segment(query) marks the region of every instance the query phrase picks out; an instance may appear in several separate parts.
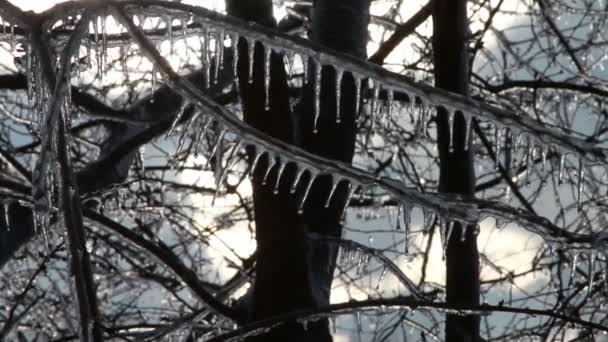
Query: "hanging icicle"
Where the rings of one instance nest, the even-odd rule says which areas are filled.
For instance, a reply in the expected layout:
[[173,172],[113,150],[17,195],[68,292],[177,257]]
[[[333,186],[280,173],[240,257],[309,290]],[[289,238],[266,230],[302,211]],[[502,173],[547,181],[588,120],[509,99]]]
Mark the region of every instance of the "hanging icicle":
[[233,57],[232,63],[233,73],[234,83],[234,87],[238,92],[239,86],[238,68],[239,58],[238,47],[239,37],[238,33],[234,33],[231,37],[232,45],[232,51]]
[[448,118],[448,123],[449,143],[449,150],[450,152],[454,152],[454,124],[455,112],[451,110],[447,109],[448,113],[447,112]]
[[578,212],[582,212],[582,196],[584,188],[584,162],[582,158],[580,158],[579,161],[578,169],[577,190],[577,208]]
[[248,38],[247,37],[248,51],[248,83],[251,84],[253,83],[253,74],[254,64],[255,44],[256,44],[255,40]]
[[361,97],[361,92],[362,82],[361,78],[357,75],[353,75],[355,83],[355,115],[358,115],[360,111]]
[[264,45],[264,77],[265,99],[265,109],[266,111],[270,110],[270,97],[271,75],[271,59],[272,51],[269,46]]
[[462,114],[464,115],[465,123],[465,131],[464,150],[468,152],[469,148],[471,137],[472,132],[471,131],[473,117],[471,115],[467,114]]
[[317,175],[311,172],[310,175],[306,188],[299,202],[297,213],[301,215],[301,213],[302,215],[304,210],[304,206],[314,182],[315,182]]
[[174,119],[169,130],[165,136],[166,141],[173,132],[183,117],[187,109],[191,104],[188,100],[183,100],[181,105],[177,111]]
[[335,67],[335,72],[336,80],[335,78],[336,92],[336,123],[340,123],[341,121],[341,105],[342,83],[344,71],[342,69]]
[[320,104],[321,99],[322,67],[320,61],[316,60],[315,63],[314,91],[314,114],[313,133],[316,134],[318,133],[318,127],[317,127],[321,109]]

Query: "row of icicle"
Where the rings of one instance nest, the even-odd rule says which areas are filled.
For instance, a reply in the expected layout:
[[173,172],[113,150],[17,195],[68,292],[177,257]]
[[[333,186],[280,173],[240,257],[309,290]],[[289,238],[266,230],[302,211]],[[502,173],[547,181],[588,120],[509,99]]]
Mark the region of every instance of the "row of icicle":
[[[214,77],[217,81],[218,70],[223,67],[223,49],[225,37],[230,37],[232,48],[236,53],[238,38],[244,38],[248,45],[249,72],[248,77],[252,81],[254,49],[257,44],[261,44],[261,40],[248,36],[242,31],[230,31],[218,26],[211,28],[207,27],[208,22],[202,19],[204,42],[202,63],[205,75],[205,87],[209,86],[212,63],[215,65]],[[373,79],[361,74],[351,73],[356,83],[357,95],[357,112],[360,101],[363,80],[369,82],[372,94],[371,103],[371,115],[378,113],[380,93],[385,94],[386,104],[390,114],[395,91],[393,87],[383,84],[382,79]],[[97,66],[97,72],[100,79],[107,68],[107,54],[108,41],[106,25],[107,16],[93,21],[94,40],[92,44]],[[323,64],[320,53],[316,56],[300,55],[303,71],[307,73],[310,60],[314,63],[314,75],[312,79],[315,98],[314,103],[314,131],[317,132],[317,123],[320,113],[321,75]],[[48,96],[38,77],[36,70],[35,56],[27,55],[28,95],[37,99],[37,112],[43,112],[45,100]],[[296,53],[281,46],[273,46],[267,41],[262,44],[264,53],[264,82],[267,106],[269,104],[270,68],[270,58],[273,52],[286,54],[289,60],[293,60]],[[418,109],[419,121],[418,127],[426,128],[430,119],[429,109],[433,105],[425,98],[406,93],[410,100],[411,109]],[[336,65],[328,65],[334,68],[336,77],[336,100],[337,108],[336,123],[341,122],[340,107],[340,89],[344,73],[348,71]],[[329,204],[339,183],[346,181],[349,185],[349,200],[359,187],[353,179],[334,177],[334,183],[325,205]],[[301,212],[311,187],[318,175],[309,170],[310,174],[302,197],[299,211]],[[469,146],[470,127],[474,116],[464,112],[466,123],[466,133],[467,141],[465,145]],[[188,26],[196,21],[190,17],[182,20],[182,33],[185,39],[189,32]],[[172,46],[174,39],[173,18],[169,18],[167,28],[168,37]],[[171,132],[180,120],[189,103],[185,102],[180,109],[172,126]],[[535,149],[533,142],[536,138],[528,136],[528,151],[525,155],[527,161]],[[583,166],[582,159],[579,172],[578,201],[580,202],[582,188]],[[301,167],[291,188],[294,192],[303,174],[308,170]],[[234,53],[233,63],[235,82],[237,77],[238,54]],[[454,119],[455,111],[449,110],[450,136],[454,136],[451,131]],[[218,175],[218,185],[224,179],[230,164]],[[267,152],[263,148],[258,150],[252,169],[263,154]],[[278,162],[279,172],[278,180],[288,161]],[[206,118],[203,132],[215,121],[211,118]],[[543,165],[547,155],[547,148],[541,146]],[[405,218],[413,205],[409,204],[402,209]],[[210,48],[212,33],[215,37],[215,49]],[[564,159],[562,154],[560,165],[560,180],[562,174]],[[226,131],[222,129],[217,142],[221,142]],[[137,19],[142,25],[146,19]],[[267,175],[274,164],[270,165],[266,173]],[[242,147],[245,143],[239,142],[238,147]],[[204,132],[198,141],[203,141]],[[212,50],[216,52],[214,56],[210,56]],[[454,146],[450,138],[450,149]],[[14,41],[14,34],[11,34],[11,41]],[[15,32],[11,24],[11,32]],[[502,131],[497,127],[496,132]],[[157,74],[153,71],[153,78]],[[215,154],[215,147],[211,154]],[[211,63],[214,58],[217,62]],[[127,54],[122,55],[127,59]],[[126,65],[125,61],[120,65]],[[192,124],[193,118],[188,124]],[[276,158],[270,158],[272,162]]]

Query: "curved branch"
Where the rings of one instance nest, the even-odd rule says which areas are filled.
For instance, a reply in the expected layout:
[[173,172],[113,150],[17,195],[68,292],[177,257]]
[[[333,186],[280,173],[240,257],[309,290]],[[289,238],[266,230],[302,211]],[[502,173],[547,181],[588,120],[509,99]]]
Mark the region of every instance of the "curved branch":
[[[527,134],[538,143],[556,146],[564,153],[574,153],[588,161],[608,165],[606,149],[597,145],[545,125],[525,115],[506,110],[453,93],[436,88],[423,82],[416,82],[408,77],[391,72],[362,60],[321,47],[304,39],[287,35],[260,25],[249,23],[202,8],[179,3],[160,0],[150,0],[143,3],[138,0],[127,0],[121,1],[113,0],[106,2],[107,6],[131,7],[144,15],[173,14],[175,17],[193,15],[200,24],[218,28],[228,33],[242,36],[249,40],[258,42],[276,51],[284,51],[292,54],[297,53],[324,65],[330,65],[352,73],[356,79],[368,78],[380,83],[382,88],[395,92],[405,93],[411,98],[418,98],[427,106],[444,107],[451,111],[460,111],[470,116],[490,121],[494,124]],[[56,6],[44,13],[44,18],[50,18],[74,11],[75,8],[87,8],[99,6],[99,2],[95,0],[84,0],[77,2],[66,2]]]
[[245,337],[260,335],[272,328],[293,320],[307,321],[344,314],[359,312],[366,309],[377,311],[381,308],[406,309],[416,310],[421,309],[438,310],[459,315],[485,315],[498,312],[520,314],[535,316],[549,317],[572,323],[583,327],[605,332],[608,331],[608,326],[570,316],[549,310],[542,310],[527,308],[520,308],[508,306],[483,304],[479,305],[453,307],[444,302],[434,302],[422,301],[408,297],[398,297],[386,299],[378,299],[329,305],[321,308],[295,311],[255,322],[232,331],[212,338],[207,342],[238,341]]

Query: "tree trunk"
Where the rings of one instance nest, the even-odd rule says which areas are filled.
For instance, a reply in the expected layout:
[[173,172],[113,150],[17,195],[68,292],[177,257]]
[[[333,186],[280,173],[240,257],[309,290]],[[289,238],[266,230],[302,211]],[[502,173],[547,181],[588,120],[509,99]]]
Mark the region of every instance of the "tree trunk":
[[[467,46],[468,31],[467,4],[466,0],[435,0],[433,14],[434,33],[433,38],[435,81],[436,87],[469,96],[469,56]],[[462,226],[456,222],[449,239],[446,254],[446,280],[447,302],[451,307],[479,304],[480,289],[479,276],[479,256],[477,246],[475,226],[466,226],[465,239],[461,242]],[[440,179],[439,190],[442,192],[474,195],[475,176],[472,151],[465,148],[466,121],[461,113],[455,115],[453,129],[453,151],[450,151],[450,139],[449,114],[443,109],[439,109],[437,119],[439,156],[440,160]],[[469,316],[447,315],[446,328],[446,341],[450,342],[475,341],[479,340],[479,316]]]
[[[278,194],[274,194],[277,167],[269,174],[267,185],[262,185],[267,161],[263,160],[254,173],[253,179],[257,250],[256,278],[253,290],[250,319],[255,320],[299,309],[328,305],[337,252],[336,246],[307,243],[306,233],[314,233],[338,237],[342,234],[340,220],[347,192],[346,186],[338,188],[329,208],[323,208],[331,186],[331,177],[321,177],[316,179],[307,199],[303,214],[296,214],[309,175],[304,176],[295,195],[291,195],[289,189],[296,173],[295,167],[288,167],[282,175]],[[273,54],[271,68],[270,109],[265,109],[263,52],[261,46],[256,48],[253,83],[247,83],[248,71],[247,44],[241,40],[239,47],[239,78],[245,121],[265,133],[327,158],[348,162],[352,161],[356,131],[355,88],[353,77],[345,77],[342,84],[340,123],[336,123],[335,71],[330,67],[323,68],[320,116],[317,134],[313,133],[314,111],[314,72],[309,72],[310,77],[304,88],[302,99],[291,116],[284,65],[281,57]],[[315,2],[313,12],[312,41],[364,59],[367,43],[367,26],[369,22],[369,0],[326,0]],[[256,339],[260,341],[332,341],[327,320],[308,323],[306,329],[295,322],[283,325]],[[272,2],[268,0],[245,1],[227,0],[228,14],[269,26],[276,26],[272,17]],[[311,70],[315,67],[311,61]]]

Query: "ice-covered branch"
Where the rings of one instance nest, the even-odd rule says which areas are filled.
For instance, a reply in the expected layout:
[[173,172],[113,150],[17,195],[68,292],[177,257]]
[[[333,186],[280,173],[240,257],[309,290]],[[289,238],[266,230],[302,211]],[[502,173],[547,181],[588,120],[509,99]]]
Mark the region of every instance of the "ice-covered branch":
[[62,116],[64,98],[69,90],[70,68],[71,58],[80,45],[80,41],[88,31],[88,26],[92,11],[85,11],[70,38],[60,57],[57,75],[50,50],[43,36],[44,32],[41,26],[34,27],[31,34],[33,51],[39,57],[43,81],[53,94],[48,103],[42,105],[46,110],[41,128],[42,141],[39,158],[36,165],[33,180],[34,222],[42,225],[45,230],[50,222],[51,208],[53,204],[48,195],[54,185],[52,176],[55,163],[59,166],[57,178],[59,198],[63,213],[63,217],[67,235],[72,285],[78,305],[80,319],[79,334],[82,341],[90,342],[103,340],[102,326],[93,279],[90,257],[86,247],[86,237],[84,232],[81,203],[78,189],[70,162],[66,136],[66,128],[69,124],[68,112]]
[[263,334],[269,330],[282,324],[296,320],[302,324],[330,317],[350,314],[363,313],[370,310],[375,315],[396,310],[434,310],[459,315],[486,315],[494,313],[508,313],[551,318],[567,322],[581,327],[604,332],[608,332],[608,326],[591,321],[549,310],[544,310],[529,308],[522,308],[500,305],[480,304],[482,305],[453,307],[444,302],[421,301],[412,297],[397,297],[385,299],[374,299],[363,301],[353,301],[345,303],[335,304],[315,309],[292,311],[288,313],[258,321],[226,333],[211,338],[207,342],[232,341],[239,341],[247,337]]
[[[176,73],[146,37],[143,31],[132,22],[130,17],[124,12],[124,6],[115,4],[114,13],[121,23],[127,27],[129,32],[140,47],[144,55],[151,59],[158,69],[165,77],[167,84],[193,104],[200,107],[207,116],[201,116],[199,129],[202,137],[211,123],[217,123],[220,134],[217,141],[221,143],[228,132],[236,135],[238,146],[252,145],[256,150],[256,156],[252,168],[256,168],[256,161],[266,154],[273,159],[278,158],[278,162],[268,167],[277,167],[280,174],[287,163],[295,163],[298,167],[297,175],[292,184],[292,189],[296,188],[299,182],[308,179],[305,192],[301,200],[302,209],[308,192],[319,175],[333,175],[332,190],[327,199],[329,204],[338,185],[344,182],[350,187],[350,200],[358,188],[380,187],[404,206],[403,214],[408,217],[414,207],[419,207],[428,214],[438,215],[444,221],[459,221],[476,224],[484,214],[518,223],[542,235],[547,241],[562,243],[577,242],[583,244],[592,243],[593,236],[581,236],[570,233],[555,226],[545,218],[524,213],[517,209],[497,203],[453,194],[423,193],[414,188],[406,188],[399,182],[386,178],[379,179],[373,175],[346,164],[326,159],[310,153],[300,148],[272,138],[244,123],[226,109],[206,96],[193,84]],[[212,155],[219,149],[215,147]],[[308,177],[302,176],[308,172]]]

